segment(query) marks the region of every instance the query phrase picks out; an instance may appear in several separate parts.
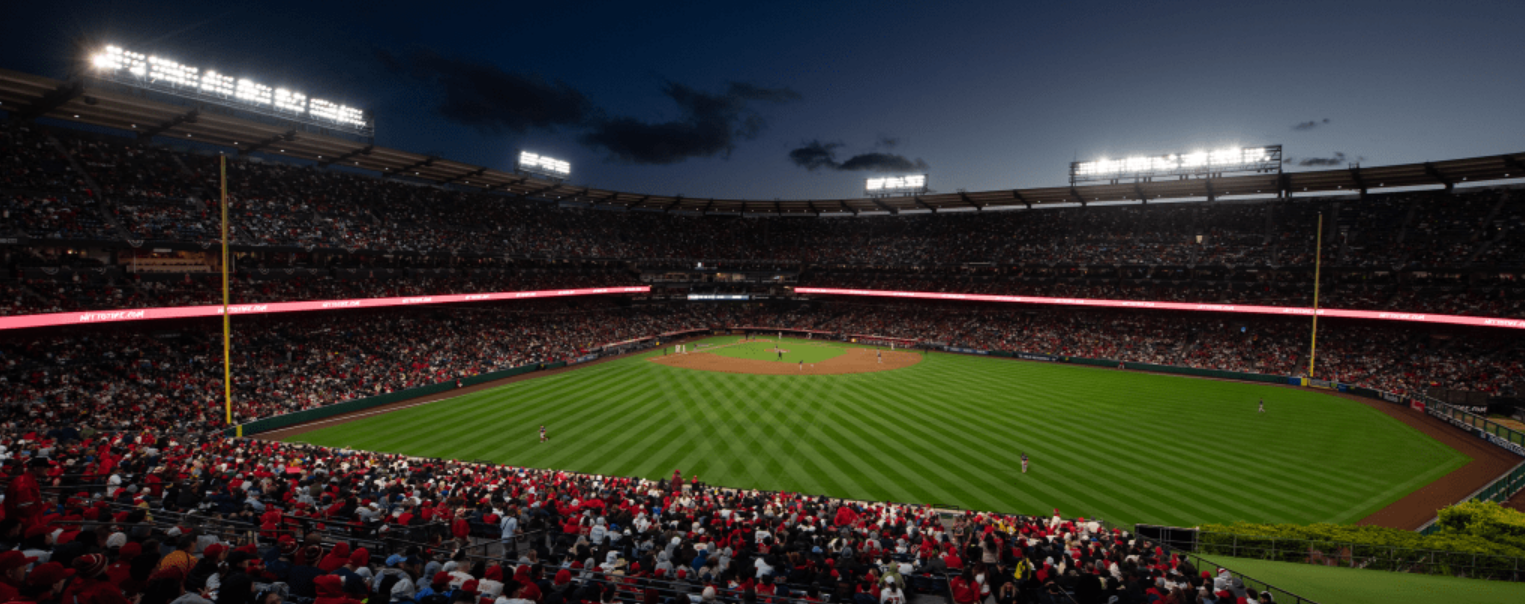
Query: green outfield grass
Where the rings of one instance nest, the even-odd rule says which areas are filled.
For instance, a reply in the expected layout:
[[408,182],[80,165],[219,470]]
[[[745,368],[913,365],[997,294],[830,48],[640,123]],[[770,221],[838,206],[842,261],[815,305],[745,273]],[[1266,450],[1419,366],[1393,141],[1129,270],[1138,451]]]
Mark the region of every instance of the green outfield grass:
[[[782,342],[775,342],[776,337],[766,341],[756,341],[741,343],[725,344],[710,350],[698,350],[728,357],[781,362],[786,363],[815,363],[845,354],[847,346],[829,342],[786,339]],[[780,354],[775,349],[780,349],[784,352]]]
[[[891,501],[945,504],[981,510],[1097,516],[1121,523],[1146,522],[1188,526],[1203,522],[1354,522],[1467,462],[1466,456],[1362,404],[1310,390],[1119,371],[1113,369],[933,353],[915,366],[893,371],[843,375],[743,375],[673,368],[646,361],[656,351],[313,431],[294,439],[322,445],[618,475],[664,478],[676,468],[712,484]],[[819,341],[787,340],[783,348],[806,350]],[[1017,460],[1022,451],[1032,458],[1032,471],[1024,475]],[[539,425],[548,425],[551,443],[538,444]],[[712,346],[736,341],[734,337],[705,340]],[[1259,398],[1266,399],[1267,414],[1256,413]]]
[[1322,603],[1383,604],[1454,602],[1472,604],[1505,604],[1525,602],[1525,584],[1441,576],[1421,575],[1225,557],[1208,557],[1209,561],[1295,594]]

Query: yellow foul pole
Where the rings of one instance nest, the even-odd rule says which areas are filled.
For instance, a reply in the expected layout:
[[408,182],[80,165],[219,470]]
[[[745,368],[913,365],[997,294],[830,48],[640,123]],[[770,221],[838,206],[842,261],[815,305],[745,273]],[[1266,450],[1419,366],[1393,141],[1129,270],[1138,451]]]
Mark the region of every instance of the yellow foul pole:
[[[219,155],[219,163],[221,194],[222,273],[224,368],[225,402],[225,417],[227,424],[233,425],[231,395],[230,318],[228,310],[229,302],[229,248],[226,167],[226,155]],[[241,436],[241,426],[237,431],[237,436]]]
[[1310,379],[1315,377],[1316,344],[1317,340],[1317,326],[1319,291],[1321,256],[1322,221],[1322,212],[1318,218],[1318,228],[1316,238],[1316,256],[1313,307],[1313,316],[1308,375]]

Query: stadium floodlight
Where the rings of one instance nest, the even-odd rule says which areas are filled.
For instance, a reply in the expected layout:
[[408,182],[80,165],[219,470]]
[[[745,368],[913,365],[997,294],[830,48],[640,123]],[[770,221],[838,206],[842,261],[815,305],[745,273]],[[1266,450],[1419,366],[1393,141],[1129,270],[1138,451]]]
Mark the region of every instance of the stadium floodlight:
[[521,172],[533,174],[558,180],[565,180],[570,174],[570,163],[566,161],[557,159],[526,151],[521,151],[518,161],[517,169]]
[[875,197],[902,195],[918,195],[926,192],[927,175],[923,174],[900,176],[867,178],[865,184],[865,192],[868,197]]
[[299,91],[269,86],[251,78],[236,78],[210,69],[204,70],[164,57],[137,52],[114,45],[108,45],[89,57],[90,74],[100,79],[132,87],[270,116],[369,137],[374,135],[374,123],[359,109],[309,96]]
[[1070,181],[1071,185],[1085,182],[1108,181],[1115,183],[1126,180],[1147,182],[1157,177],[1198,178],[1209,178],[1236,172],[1280,173],[1282,163],[1282,148],[1279,144],[1262,147],[1232,147],[1213,150],[1156,156],[1132,156],[1121,159],[1103,159],[1070,163]]

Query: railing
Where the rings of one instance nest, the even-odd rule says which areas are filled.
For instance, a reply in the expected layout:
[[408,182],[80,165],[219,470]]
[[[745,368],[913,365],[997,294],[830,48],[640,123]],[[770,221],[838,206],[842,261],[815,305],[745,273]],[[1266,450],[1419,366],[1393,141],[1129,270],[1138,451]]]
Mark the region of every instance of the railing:
[[1457,407],[1425,395],[1417,395],[1413,398],[1423,401],[1426,413],[1444,420],[1459,428],[1470,431],[1475,431],[1481,438],[1525,458],[1525,435],[1519,432]]
[[1515,494],[1525,489],[1525,460],[1513,468],[1509,473],[1499,477],[1483,487],[1468,500],[1477,500],[1501,502],[1507,501]]
[[1157,540],[1177,549],[1205,556],[1215,555],[1346,568],[1447,576],[1506,581],[1525,581],[1525,558],[1326,540],[1316,540],[1210,532],[1193,529],[1139,525],[1140,536],[1157,536]]
[[1292,602],[1296,604],[1318,604],[1313,600],[1233,570],[1222,564],[1203,559],[1198,538],[1201,532],[1196,529],[1141,524],[1136,526],[1135,537],[1157,543],[1170,552],[1186,556],[1198,570],[1206,570],[1210,567],[1225,570],[1242,581],[1245,587],[1252,588],[1262,592],[1270,591],[1279,603]]
[[1194,553],[1182,552],[1182,554],[1200,570],[1210,568],[1222,568],[1241,581],[1247,589],[1253,589],[1258,592],[1270,592],[1273,596],[1273,600],[1279,604],[1318,604],[1316,601],[1233,570],[1222,565],[1206,559]]

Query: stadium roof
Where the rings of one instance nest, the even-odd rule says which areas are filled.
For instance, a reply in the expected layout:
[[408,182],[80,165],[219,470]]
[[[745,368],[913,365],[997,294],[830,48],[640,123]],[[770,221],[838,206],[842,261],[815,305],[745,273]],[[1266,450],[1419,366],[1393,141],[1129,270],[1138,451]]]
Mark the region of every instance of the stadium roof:
[[917,196],[812,200],[751,200],[649,195],[588,188],[374,145],[344,137],[311,132],[309,128],[248,119],[218,107],[186,105],[155,100],[91,81],[65,81],[0,69],[0,109],[28,118],[45,117],[137,132],[140,138],[181,137],[248,153],[256,151],[328,164],[337,163],[382,173],[534,197],[582,202],[602,206],[673,211],[805,214],[915,210],[982,209],[992,207],[1266,194],[1280,191],[1330,193],[1379,188],[1442,185],[1525,177],[1525,153],[1390,166],[1345,168],[1282,174],[1257,174],[1217,178],[946,193]]

